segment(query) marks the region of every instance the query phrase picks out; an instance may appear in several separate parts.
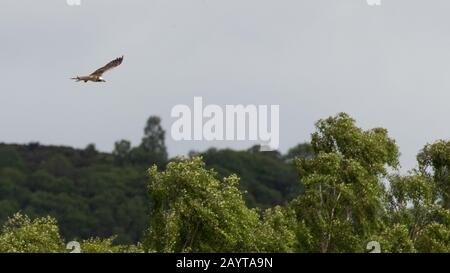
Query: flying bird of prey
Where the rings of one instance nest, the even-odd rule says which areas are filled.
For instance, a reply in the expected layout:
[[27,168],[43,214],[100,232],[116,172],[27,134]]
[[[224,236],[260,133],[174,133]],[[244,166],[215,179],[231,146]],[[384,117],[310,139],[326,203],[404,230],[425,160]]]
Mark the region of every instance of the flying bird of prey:
[[71,79],[78,81],[76,82],[82,81],[86,82],[90,81],[95,82],[106,82],[102,76],[104,73],[120,65],[123,61],[124,56],[117,58],[104,66],[98,69],[91,74],[87,76],[78,76]]

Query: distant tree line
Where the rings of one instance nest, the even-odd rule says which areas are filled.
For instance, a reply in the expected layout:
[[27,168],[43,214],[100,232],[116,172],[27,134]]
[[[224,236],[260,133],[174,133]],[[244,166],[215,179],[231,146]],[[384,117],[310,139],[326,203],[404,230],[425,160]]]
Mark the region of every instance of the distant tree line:
[[[147,192],[147,183],[146,170],[154,164],[163,170],[169,161],[165,141],[165,132],[161,125],[161,118],[152,116],[147,121],[141,143],[134,148],[129,140],[116,141],[114,150],[111,154],[98,152],[92,143],[82,150],[65,147],[43,146],[36,142],[25,145],[0,144],[0,226],[14,213],[20,211],[32,218],[50,215],[59,221],[61,233],[66,238],[75,239],[86,239],[92,236],[106,238],[117,234],[116,243],[135,243],[141,239],[143,231],[147,226],[150,202]],[[203,156],[208,168],[216,168],[220,179],[236,172],[242,178],[239,189],[247,192],[245,199],[248,206],[265,208],[284,203],[298,194],[301,188],[297,182],[295,168],[291,161],[296,151],[284,156],[277,152],[260,153],[256,146],[246,151],[240,151],[211,149],[203,153],[189,153]]]
[[[144,137],[140,146],[132,148],[130,142],[118,141],[113,155],[96,152],[93,147],[82,151],[67,148],[43,147],[38,145],[18,146],[0,145],[0,216],[5,222],[0,233],[0,252],[66,252],[65,242],[78,238],[83,252],[365,252],[369,241],[379,241],[382,252],[450,252],[450,140],[440,140],[425,146],[417,155],[417,167],[404,176],[399,173],[399,148],[384,128],[364,130],[356,126],[356,122],[344,112],[318,121],[310,143],[296,146],[285,155],[259,152],[256,146],[244,152],[211,149],[202,154],[192,153],[192,158],[175,158],[168,161],[164,143],[164,133],[158,118],[151,118],[147,124]],[[152,164],[145,177],[144,169],[149,160]]]

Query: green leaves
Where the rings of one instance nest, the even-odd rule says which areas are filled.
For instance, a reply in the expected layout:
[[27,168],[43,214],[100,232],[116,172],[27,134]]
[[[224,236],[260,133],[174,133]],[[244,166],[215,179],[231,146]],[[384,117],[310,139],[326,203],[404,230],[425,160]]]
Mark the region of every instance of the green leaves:
[[415,243],[416,247],[419,252],[423,252],[432,253],[432,252],[439,253],[450,253],[450,230],[449,225],[440,224],[435,222],[423,228],[424,229],[419,235]]
[[33,220],[30,219],[26,216],[18,213],[13,216],[4,224],[2,232],[0,236],[0,252],[29,253],[49,253],[64,252],[64,243],[60,235],[56,220],[50,217],[40,218]]
[[450,216],[450,210],[444,208],[441,203],[438,195],[439,189],[430,176],[417,173],[407,176],[401,176],[397,175],[390,178],[391,186],[387,196],[389,201],[388,212],[388,225],[396,226],[401,225],[407,230],[407,238],[413,246],[413,248],[419,252],[432,252],[441,251],[450,247]]
[[256,238],[254,232],[259,225],[259,221],[257,212],[246,207],[242,197],[242,193],[236,188],[240,180],[233,175],[221,180],[216,179],[214,170],[206,170],[201,158],[197,157],[190,160],[179,159],[175,162],[169,163],[165,171],[159,172],[155,166],[149,169],[149,190],[152,207],[150,219],[150,226],[144,241],[144,246],[147,250],[153,249],[159,252],[230,252],[257,251]]
[[[355,121],[346,114],[342,113],[334,117],[319,121],[316,125],[318,131],[312,135],[312,143],[316,156],[308,159],[297,159],[296,164],[300,178],[305,187],[305,193],[291,203],[297,214],[297,219],[306,227],[312,238],[302,251],[323,252],[357,252],[363,249],[363,242],[381,228],[381,219],[383,211],[383,200],[384,188],[380,177],[388,173],[387,166],[398,167],[398,150],[394,140],[389,138],[385,129],[377,128],[366,132],[355,126]],[[300,238],[306,237],[300,234]]]
[[357,161],[370,173],[374,175],[383,175],[387,174],[386,165],[395,168],[400,164],[398,160],[399,154],[398,148],[394,140],[388,137],[387,130],[382,128],[375,128],[371,130],[365,131],[355,126],[355,120],[345,113],[339,113],[338,115],[323,120],[319,120],[316,124],[317,132],[313,133],[311,142],[316,155],[320,152],[331,153],[337,154],[347,159],[353,159]]
[[437,193],[439,196],[439,200],[443,205],[446,209],[450,209],[450,141],[441,140],[434,143],[434,144],[427,144],[417,157],[419,164],[419,170],[423,175],[428,176],[433,178],[433,181],[436,185]]
[[261,225],[257,232],[258,240],[260,245],[258,250],[262,252],[280,252],[287,253],[296,251],[297,242],[296,237],[296,224],[295,211],[289,207],[276,206],[275,208],[264,210],[263,217]]
[[[4,252],[17,253],[67,253],[71,250],[66,249],[66,245],[60,234],[57,222],[54,218],[50,217],[37,218],[32,220],[27,216],[20,213],[16,213],[6,222],[0,234],[0,253]],[[113,245],[116,235],[106,239],[101,239],[97,237],[81,241],[80,248],[81,252],[86,253],[121,253],[132,252],[134,253],[143,252],[143,248],[140,244],[136,245]]]

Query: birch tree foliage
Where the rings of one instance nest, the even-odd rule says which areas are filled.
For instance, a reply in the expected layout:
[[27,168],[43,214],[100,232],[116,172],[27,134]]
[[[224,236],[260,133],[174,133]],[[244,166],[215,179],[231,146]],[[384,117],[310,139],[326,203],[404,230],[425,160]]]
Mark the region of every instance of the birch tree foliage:
[[238,176],[233,175],[221,180],[215,179],[216,173],[212,170],[207,170],[201,158],[197,156],[191,160],[179,160],[169,163],[165,171],[159,172],[156,166],[150,168],[149,173],[150,180],[149,191],[152,206],[150,218],[150,225],[145,237],[143,245],[146,250],[152,249],[158,252],[242,252],[258,250],[256,232],[260,224],[257,210],[247,208],[243,199],[242,193],[237,187],[239,180]]
[[[295,208],[300,227],[304,234],[299,233],[299,251],[328,252],[365,252],[365,244],[370,237],[383,229],[382,217],[384,208],[383,203],[384,187],[381,179],[388,174],[388,167],[397,168],[399,152],[395,141],[389,137],[385,129],[377,128],[366,131],[356,126],[355,121],[346,114],[342,113],[316,123],[317,130],[312,136],[312,145],[316,155],[313,159],[301,159],[296,161],[299,177],[305,188],[305,193],[293,201],[291,205]],[[306,242],[303,238],[309,238]]]

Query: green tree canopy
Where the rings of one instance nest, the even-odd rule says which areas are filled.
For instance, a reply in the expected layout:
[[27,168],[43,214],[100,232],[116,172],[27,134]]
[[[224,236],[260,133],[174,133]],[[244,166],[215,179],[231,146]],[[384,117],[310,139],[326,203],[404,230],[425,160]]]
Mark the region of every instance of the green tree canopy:
[[4,224],[0,237],[0,252],[31,253],[41,253],[64,252],[64,247],[65,245],[60,235],[56,220],[50,217],[40,218],[33,220],[24,215],[18,213],[13,216]]
[[450,141],[440,140],[433,144],[429,144],[424,147],[417,157],[419,164],[419,169],[423,175],[432,177],[434,182],[436,185],[436,192],[439,196],[439,201],[443,203],[443,205],[446,209],[450,209]]
[[257,212],[246,207],[241,194],[237,187],[239,180],[236,176],[231,176],[218,181],[214,171],[206,170],[201,158],[196,157],[191,160],[181,160],[169,163],[165,171],[159,172],[155,166],[149,169],[150,182],[149,192],[152,205],[150,219],[150,226],[144,241],[144,247],[148,250],[154,250],[158,252],[236,252],[257,251],[257,239],[255,232],[259,225],[259,218]]
[[363,252],[366,240],[381,229],[383,205],[384,186],[379,178],[388,173],[386,166],[397,167],[399,152],[394,140],[389,138],[385,129],[378,128],[366,131],[356,126],[355,121],[346,114],[342,113],[316,123],[317,131],[312,136],[312,144],[316,157],[307,159],[298,159],[296,163],[300,178],[305,188],[304,194],[291,203],[296,211],[299,224],[299,230],[303,230],[299,237],[300,251],[327,252]]

